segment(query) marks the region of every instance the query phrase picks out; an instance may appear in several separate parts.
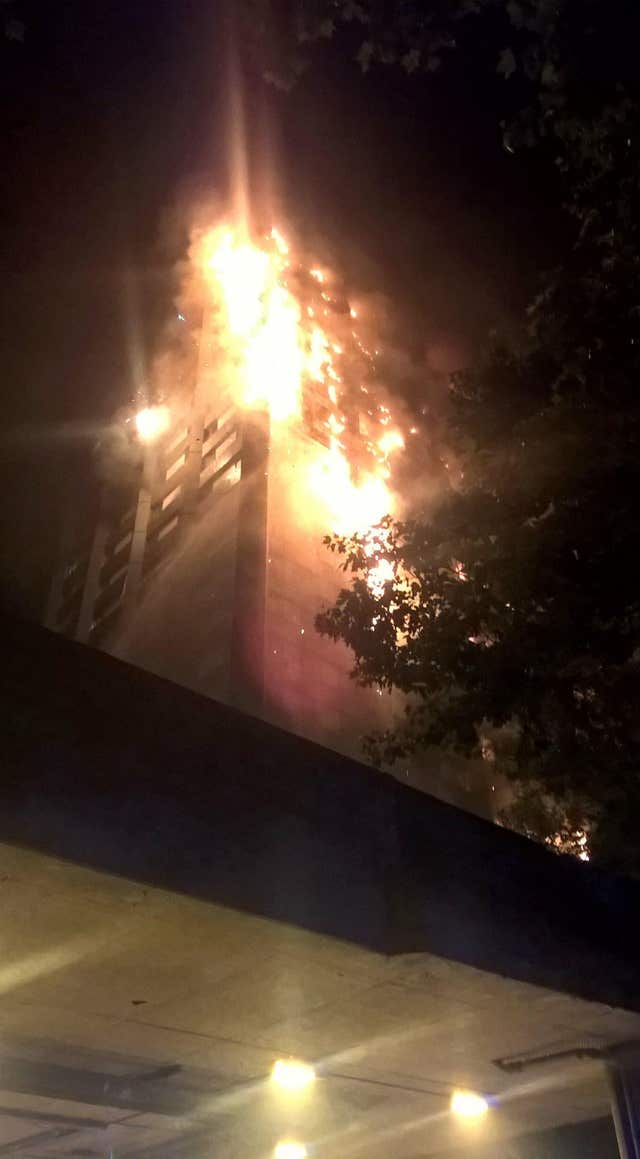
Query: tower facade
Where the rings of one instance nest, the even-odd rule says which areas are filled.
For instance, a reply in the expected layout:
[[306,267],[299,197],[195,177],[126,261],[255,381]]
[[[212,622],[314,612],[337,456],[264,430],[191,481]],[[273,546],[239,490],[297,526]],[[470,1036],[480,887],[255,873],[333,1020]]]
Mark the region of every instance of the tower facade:
[[142,447],[135,479],[118,505],[104,505],[87,542],[62,564],[53,581],[47,616],[48,626],[211,697],[225,701],[350,755],[361,756],[362,736],[390,721],[390,696],[356,686],[349,678],[351,659],[347,648],[320,637],[314,627],[315,614],[335,597],[344,580],[322,540],[327,529],[313,505],[305,503],[305,482],[310,466],[326,453],[310,420],[287,426],[286,433],[271,427],[267,412],[236,407],[227,393],[202,389],[207,370],[203,365],[188,409],[155,442]]

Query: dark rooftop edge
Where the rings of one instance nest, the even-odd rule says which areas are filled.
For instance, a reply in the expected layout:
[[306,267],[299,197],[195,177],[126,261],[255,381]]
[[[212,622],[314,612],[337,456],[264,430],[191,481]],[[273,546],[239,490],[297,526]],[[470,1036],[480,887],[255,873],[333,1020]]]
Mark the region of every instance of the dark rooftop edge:
[[399,783],[391,777],[30,623],[1,618],[4,651],[0,692],[3,725],[0,838],[97,869],[338,937],[384,953],[429,952],[492,972],[613,1005],[640,1010],[639,956],[628,937],[637,917],[640,886],[548,851],[518,836]]

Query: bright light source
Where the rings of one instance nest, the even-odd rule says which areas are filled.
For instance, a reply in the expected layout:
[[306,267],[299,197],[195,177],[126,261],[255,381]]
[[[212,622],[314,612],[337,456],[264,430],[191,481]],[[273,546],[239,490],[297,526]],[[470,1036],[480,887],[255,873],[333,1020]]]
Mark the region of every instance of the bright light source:
[[276,1146],[274,1150],[274,1159],[306,1159],[308,1153],[306,1148],[303,1144],[293,1140],[282,1140]]
[[135,416],[135,425],[139,438],[144,442],[152,442],[168,429],[170,418],[168,407],[163,406],[152,406],[141,409]]
[[293,1059],[281,1059],[276,1061],[272,1069],[271,1078],[277,1085],[290,1092],[298,1092],[312,1083],[316,1077],[313,1067],[303,1062]]
[[457,1090],[452,1093],[450,1104],[451,1111],[457,1116],[468,1120],[481,1118],[489,1109],[489,1105],[487,1100],[483,1096],[471,1091],[463,1090]]

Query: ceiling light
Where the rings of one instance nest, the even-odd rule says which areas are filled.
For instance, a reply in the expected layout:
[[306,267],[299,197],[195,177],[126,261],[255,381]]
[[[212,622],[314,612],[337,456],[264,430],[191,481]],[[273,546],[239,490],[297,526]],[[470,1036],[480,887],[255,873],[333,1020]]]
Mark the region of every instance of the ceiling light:
[[481,1118],[489,1109],[489,1104],[486,1098],[481,1095],[471,1091],[465,1090],[455,1090],[451,1097],[450,1106],[452,1113],[461,1118],[469,1120]]
[[313,1082],[316,1076],[313,1067],[303,1062],[293,1059],[279,1059],[274,1064],[271,1074],[272,1081],[285,1090],[292,1092],[297,1092],[305,1088]]
[[282,1140],[276,1146],[274,1150],[274,1159],[306,1159],[308,1153],[306,1148],[303,1144],[293,1140]]

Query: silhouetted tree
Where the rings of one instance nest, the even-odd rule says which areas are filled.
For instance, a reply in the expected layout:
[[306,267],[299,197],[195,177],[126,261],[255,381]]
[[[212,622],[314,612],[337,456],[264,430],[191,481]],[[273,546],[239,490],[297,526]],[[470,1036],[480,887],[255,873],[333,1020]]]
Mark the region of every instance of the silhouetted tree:
[[[531,833],[563,842],[588,826],[591,854],[613,867],[640,870],[640,728],[636,719],[640,685],[640,523],[636,510],[640,478],[640,76],[636,59],[640,28],[640,7],[631,0],[399,0],[305,0],[275,12],[261,0],[244,4],[265,72],[287,88],[313,60],[314,44],[324,38],[348,37],[361,68],[398,66],[408,72],[439,70],[461,42],[484,56],[488,72],[505,77],[503,131],[506,149],[536,148],[559,172],[565,200],[567,243],[559,268],[549,273],[515,340],[492,342],[481,360],[452,379],[448,423],[450,485],[426,522],[384,522],[376,549],[360,539],[332,539],[330,549],[341,554],[350,585],[316,623],[321,632],[346,641],[355,654],[354,678],[363,683],[402,689],[410,698],[406,716],[393,730],[368,742],[376,757],[389,761],[432,743],[492,761],[513,780],[515,794],[509,821]],[[371,565],[383,557],[393,566],[395,578],[381,586],[370,584]]]

